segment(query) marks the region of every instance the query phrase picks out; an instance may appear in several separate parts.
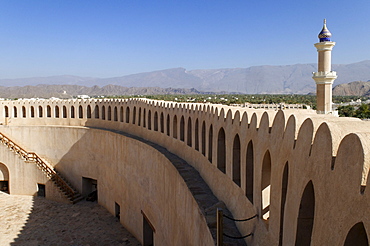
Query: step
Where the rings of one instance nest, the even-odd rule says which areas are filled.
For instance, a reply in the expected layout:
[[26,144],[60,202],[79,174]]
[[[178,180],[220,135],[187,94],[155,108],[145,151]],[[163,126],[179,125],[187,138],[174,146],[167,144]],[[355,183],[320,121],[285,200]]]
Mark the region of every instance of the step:
[[75,204],[85,199],[86,198],[81,195],[81,194],[77,194],[79,195],[75,196],[73,200],[70,201],[74,204]]

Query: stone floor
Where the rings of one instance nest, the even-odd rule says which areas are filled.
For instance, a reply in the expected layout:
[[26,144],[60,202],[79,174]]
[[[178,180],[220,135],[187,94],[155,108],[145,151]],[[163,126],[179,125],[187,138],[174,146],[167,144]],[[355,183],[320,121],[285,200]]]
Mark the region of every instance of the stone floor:
[[29,246],[48,245],[62,246],[66,245],[81,246],[127,245],[128,246],[141,245],[128,231],[124,229],[117,219],[115,218],[102,207],[96,203],[84,201],[72,205],[55,202],[39,197],[14,195],[10,195],[0,192],[0,245],[25,245]]

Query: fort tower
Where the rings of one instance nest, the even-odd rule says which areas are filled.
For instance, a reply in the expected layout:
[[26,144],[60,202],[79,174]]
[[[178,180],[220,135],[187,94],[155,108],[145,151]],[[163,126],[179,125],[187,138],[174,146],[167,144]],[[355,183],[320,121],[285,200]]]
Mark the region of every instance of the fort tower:
[[319,42],[313,45],[317,48],[318,54],[318,72],[313,72],[313,78],[316,83],[317,111],[318,114],[328,114],[332,113],[332,86],[333,82],[337,77],[336,72],[331,70],[331,53],[333,46],[334,48],[335,42],[330,41],[331,35],[330,31],[326,28],[326,19],[324,19],[324,24],[322,29],[318,36]]

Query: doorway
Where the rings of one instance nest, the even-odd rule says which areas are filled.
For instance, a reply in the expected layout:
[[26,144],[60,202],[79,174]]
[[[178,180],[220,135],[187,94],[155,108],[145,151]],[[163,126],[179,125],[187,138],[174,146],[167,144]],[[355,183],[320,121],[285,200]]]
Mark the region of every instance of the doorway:
[[153,226],[148,219],[146,215],[145,215],[142,210],[143,220],[143,246],[154,246],[154,234],[155,230]]
[[37,195],[39,197],[45,197],[46,193],[45,184],[37,184],[38,188]]
[[116,201],[115,204],[115,217],[119,219],[118,220],[120,219],[120,206]]
[[9,191],[9,172],[7,166],[2,163],[0,163],[0,191],[10,194]]
[[0,181],[0,191],[4,192],[5,193],[9,194],[8,181]]
[[87,201],[96,202],[98,201],[98,187],[97,180],[89,178],[83,177],[82,178],[82,195],[87,198],[86,199]]

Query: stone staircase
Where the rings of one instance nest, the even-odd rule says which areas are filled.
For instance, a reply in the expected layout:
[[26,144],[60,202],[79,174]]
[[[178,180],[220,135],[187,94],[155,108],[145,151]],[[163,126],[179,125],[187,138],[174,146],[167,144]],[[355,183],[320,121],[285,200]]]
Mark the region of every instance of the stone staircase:
[[15,153],[21,157],[21,158],[27,162],[35,163],[39,169],[41,169],[46,176],[51,180],[52,180],[62,193],[70,202],[70,203],[74,204],[84,199],[84,198],[62,175],[51,166],[49,165],[41,158],[34,152],[28,152],[15,143],[7,137],[4,134],[0,133],[0,143],[1,143],[8,147],[9,150]]
[[[63,175],[58,171],[55,168],[54,170],[56,174],[51,179],[57,186],[60,190],[71,203],[74,204],[84,199],[85,197],[82,196],[73,186],[69,181],[65,179]],[[57,185],[58,179],[60,179],[70,188],[68,189],[73,191],[71,192],[69,192],[62,188],[60,188],[64,186],[63,185],[61,186]]]

